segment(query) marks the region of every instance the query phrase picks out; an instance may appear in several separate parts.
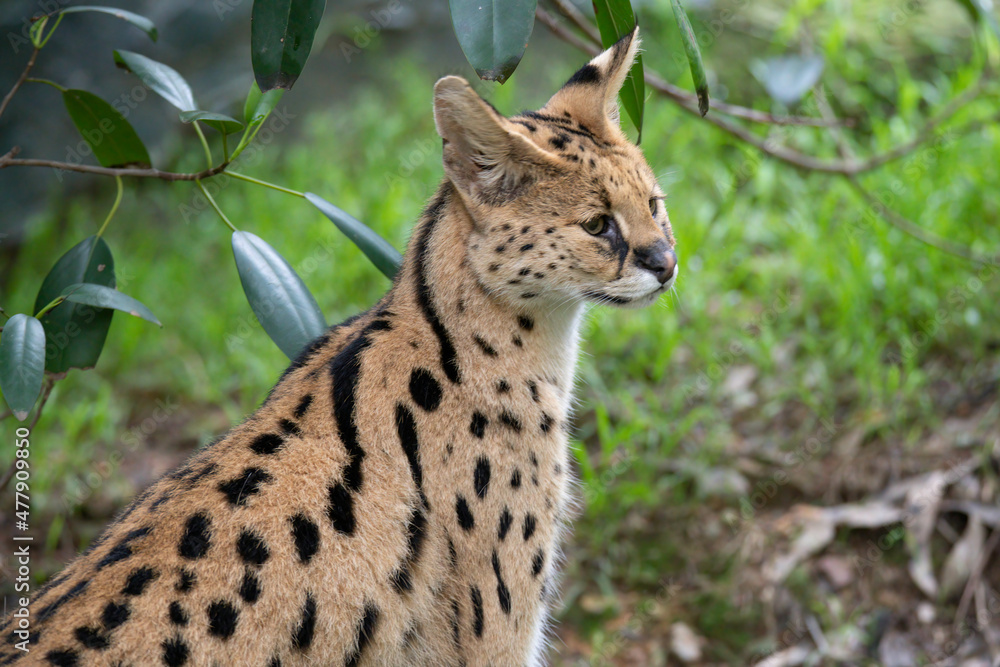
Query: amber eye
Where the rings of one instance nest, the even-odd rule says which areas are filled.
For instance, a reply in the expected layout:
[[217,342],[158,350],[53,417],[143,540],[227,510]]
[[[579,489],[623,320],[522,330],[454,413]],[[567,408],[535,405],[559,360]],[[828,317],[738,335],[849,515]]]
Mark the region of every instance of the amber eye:
[[658,209],[658,205],[659,199],[655,198],[651,198],[649,201],[649,207],[651,214],[655,219]]
[[598,235],[607,230],[611,223],[611,218],[607,215],[600,215],[582,224],[585,231],[592,235]]

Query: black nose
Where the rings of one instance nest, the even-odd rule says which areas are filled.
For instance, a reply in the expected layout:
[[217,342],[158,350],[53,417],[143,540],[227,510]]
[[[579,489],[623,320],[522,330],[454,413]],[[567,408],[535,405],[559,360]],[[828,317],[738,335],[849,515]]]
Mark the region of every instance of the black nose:
[[674,274],[677,262],[676,254],[665,242],[661,241],[649,246],[635,249],[635,255],[638,266],[653,273],[661,284],[667,282]]

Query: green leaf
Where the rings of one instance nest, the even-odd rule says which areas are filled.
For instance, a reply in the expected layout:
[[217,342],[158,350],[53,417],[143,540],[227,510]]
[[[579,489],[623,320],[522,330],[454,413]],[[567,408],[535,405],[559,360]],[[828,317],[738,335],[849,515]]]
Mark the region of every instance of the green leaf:
[[249,90],[244,107],[244,122],[248,125],[253,125],[261,123],[274,108],[283,95],[284,90],[280,89],[271,90],[262,94],[260,89],[254,80]]
[[196,110],[197,106],[195,102],[191,88],[181,75],[174,69],[140,54],[123,50],[115,50],[113,54],[116,65],[137,75],[142,81],[147,86],[181,111]]
[[993,4],[991,0],[957,0],[966,10],[974,23],[979,23],[986,22],[997,37],[1000,38],[1000,24],[993,10]]
[[255,79],[261,91],[265,92],[274,89],[290,89],[301,73],[309,56],[315,33],[325,8],[326,0],[254,0],[251,17],[251,58]]
[[336,225],[338,229],[352,241],[386,277],[392,280],[402,264],[402,256],[390,243],[366,225],[317,195],[306,191],[305,198],[317,208]]
[[[64,301],[40,318],[46,334],[47,344],[45,369],[53,373],[61,373],[73,368],[89,368],[95,365],[102,351],[113,314],[112,310]],[[114,264],[110,249],[101,237],[91,236],[79,243],[59,258],[44,280],[35,301],[34,312],[38,312],[54,300],[62,295],[66,288],[77,283],[92,283],[111,287],[115,287]]]
[[[593,7],[603,46],[607,49],[626,34],[632,32],[636,24],[634,14],[629,0],[594,0]],[[638,132],[637,144],[641,139],[644,111],[645,89],[643,64],[641,54],[636,60],[620,91],[621,101]]]
[[794,105],[817,83],[824,69],[824,58],[818,55],[810,56],[793,55],[757,60],[751,63],[751,71],[773,99],[787,107]]
[[79,5],[66,8],[61,11],[62,14],[76,13],[81,12],[97,12],[109,14],[128,22],[146,33],[152,41],[156,41],[158,37],[157,29],[153,22],[147,18],[129,11],[113,7]]
[[93,151],[95,157],[103,167],[116,167],[131,165],[149,167],[150,157],[144,145],[133,128],[118,111],[100,98],[86,91],[70,89],[62,92],[65,105],[74,124]]
[[693,82],[698,99],[698,108],[702,116],[706,115],[710,106],[708,84],[703,62],[699,47],[691,24],[684,8],[679,0],[671,0],[675,19],[678,25],[691,72]]
[[109,308],[125,312],[135,317],[139,317],[162,327],[162,324],[145,305],[133,298],[120,292],[113,288],[98,284],[86,283],[77,283],[66,288],[62,293],[66,301],[102,308]]
[[523,55],[533,28],[537,0],[449,0],[454,29],[464,54],[481,79],[504,83],[516,69]]
[[213,112],[198,110],[193,111],[184,111],[179,114],[180,120],[185,123],[190,123],[196,121],[202,121],[214,129],[223,134],[231,134],[239,131],[243,128],[243,124],[237,120],[227,115]]
[[0,388],[8,405],[19,422],[26,419],[40,393],[44,375],[46,336],[41,323],[33,317],[18,313],[8,320],[0,337]]
[[232,235],[232,245],[237,267],[245,294],[255,315],[269,336],[290,359],[294,359],[303,348],[327,329],[327,324],[313,296],[300,278],[284,258],[266,242],[249,232],[237,231]]

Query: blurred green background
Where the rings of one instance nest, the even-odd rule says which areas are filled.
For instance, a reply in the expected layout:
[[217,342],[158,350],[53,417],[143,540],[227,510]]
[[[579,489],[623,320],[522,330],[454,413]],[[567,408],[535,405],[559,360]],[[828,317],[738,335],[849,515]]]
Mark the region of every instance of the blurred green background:
[[[925,664],[953,621],[956,599],[931,600],[937,620],[924,626],[911,618],[924,599],[906,577],[905,546],[890,547],[879,565],[840,589],[825,582],[822,565],[805,563],[777,587],[765,581],[761,563],[783,536],[780,518],[797,503],[827,505],[861,499],[896,481],[984,451],[982,479],[997,480],[988,452],[1000,436],[997,401],[1000,354],[1000,273],[945,254],[884,223],[843,178],[777,163],[653,93],[647,101],[642,148],[666,191],[682,269],[675,293],[643,312],[591,309],[584,329],[574,444],[584,501],[567,549],[556,664],[680,664],[684,646],[698,647],[697,664],[749,664],[755,657],[817,638],[804,630],[791,641],[782,635],[812,617],[831,643],[849,634],[854,652],[845,663],[828,650],[811,664],[890,664],[879,648],[894,631],[912,645],[913,664]],[[44,578],[89,540],[130,496],[256,408],[288,361],[258,326],[240,287],[230,248],[230,233],[188,183],[126,182],[125,200],[105,236],[115,254],[120,289],[152,307],[164,329],[117,313],[98,368],[60,380],[35,432],[32,493],[36,523],[44,518],[46,558],[35,574]],[[985,89],[944,124],[942,138],[860,178],[860,184],[922,228],[993,258],[1000,246],[1000,126],[997,121],[997,35],[973,23],[960,1],[704,1],[689,4],[716,99],[785,114],[753,73],[769,57],[809,54],[825,59],[818,86],[840,116],[855,120],[845,140],[862,157],[909,142],[949,100],[985,75]],[[287,128],[260,139],[260,151],[239,170],[297,190],[317,192],[404,249],[413,222],[442,175],[430,99],[434,80],[451,72],[475,79],[449,31],[446,5],[401,3],[412,20],[383,28],[347,63],[343,54],[379,5],[331,6],[304,77],[278,108],[290,114]],[[292,262],[332,323],[369,307],[390,284],[328,221],[303,200],[230,179],[215,197],[234,224],[267,240]],[[29,310],[43,275],[60,254],[97,229],[114,199],[113,181],[74,175],[58,183],[47,170],[16,174],[34,190],[3,189],[6,238],[0,246],[0,305],[10,314]],[[216,109],[235,115],[250,79],[246,8],[232,3],[234,13],[198,30],[199,51],[175,47],[179,62],[144,48],[190,77]],[[538,107],[587,57],[537,25],[519,69],[508,84],[475,84],[505,114]],[[688,90],[691,82],[668,1],[636,3],[648,67]],[[71,47],[43,74],[69,85],[86,70],[112,88],[128,90],[134,83],[112,69],[108,23],[88,23],[74,49],[108,54],[70,66]],[[159,100],[151,99],[134,112],[164,119],[148,133],[165,136],[154,152],[158,166],[184,172],[202,168],[203,155],[189,126],[171,123]],[[838,147],[827,128],[755,126],[753,131],[810,154],[836,159]],[[70,127],[52,95],[30,123],[5,120],[3,152],[14,142]],[[890,529],[840,530],[830,551],[847,562]],[[227,95],[205,76],[213,47],[226,64]],[[160,28],[165,41],[185,25],[179,20]],[[808,456],[786,463],[812,439],[819,443]],[[17,72],[24,57],[6,58],[5,73]],[[779,469],[788,475],[771,490],[765,485]],[[212,24],[229,30],[214,48]],[[994,557],[985,573],[1000,581]]]

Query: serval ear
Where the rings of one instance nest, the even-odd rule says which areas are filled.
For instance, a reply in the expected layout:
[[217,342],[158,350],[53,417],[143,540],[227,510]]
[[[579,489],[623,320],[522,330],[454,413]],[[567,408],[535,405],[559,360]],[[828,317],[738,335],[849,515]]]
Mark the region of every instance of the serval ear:
[[617,96],[634,62],[640,45],[639,30],[637,25],[633,30],[576,72],[548,102],[542,111],[556,117],[568,116],[582,123],[592,130],[609,137],[621,137]]
[[516,198],[536,177],[540,170],[552,170],[558,162],[553,156],[518,133],[507,119],[479,96],[465,80],[456,76],[448,76],[438,80],[434,90],[434,117],[437,130],[443,141],[443,161],[446,174],[463,196],[478,204],[499,205]]

